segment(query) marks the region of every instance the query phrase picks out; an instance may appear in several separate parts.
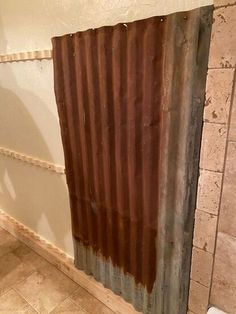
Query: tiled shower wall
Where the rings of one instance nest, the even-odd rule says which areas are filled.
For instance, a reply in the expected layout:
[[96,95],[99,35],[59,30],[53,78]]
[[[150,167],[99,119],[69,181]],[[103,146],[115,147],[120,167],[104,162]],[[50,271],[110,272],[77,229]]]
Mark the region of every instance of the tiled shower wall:
[[213,2],[215,5],[208,73],[201,152],[200,172],[193,244],[191,278],[189,300],[189,313],[206,314],[208,307],[213,305],[230,314],[236,313],[236,103],[235,80],[236,46],[236,2],[231,0],[218,0]]

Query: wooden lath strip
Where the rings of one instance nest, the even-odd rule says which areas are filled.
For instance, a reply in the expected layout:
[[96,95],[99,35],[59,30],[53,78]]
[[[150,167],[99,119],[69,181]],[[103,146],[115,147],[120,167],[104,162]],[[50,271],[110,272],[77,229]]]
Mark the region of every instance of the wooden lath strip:
[[11,54],[1,55],[0,56],[0,63],[14,62],[21,61],[34,60],[51,59],[52,57],[52,50],[42,50],[40,51],[35,51],[19,52]]
[[58,165],[47,161],[41,160],[37,158],[18,152],[14,151],[4,147],[0,147],[0,155],[1,155],[15,159],[29,164],[32,165],[60,174],[64,174],[65,173],[65,169],[64,166]]

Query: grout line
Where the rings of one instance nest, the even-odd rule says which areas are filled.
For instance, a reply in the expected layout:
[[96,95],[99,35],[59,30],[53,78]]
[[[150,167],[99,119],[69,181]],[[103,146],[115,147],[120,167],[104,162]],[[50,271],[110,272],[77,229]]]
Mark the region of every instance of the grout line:
[[[16,248],[12,250],[7,252],[0,256],[0,259],[4,257],[9,254],[15,254],[13,252],[19,247],[16,247]],[[20,241],[18,239],[17,240],[20,244]],[[3,227],[2,229],[4,230]],[[1,227],[0,226],[0,228],[1,228]],[[1,294],[0,293],[0,295],[1,295]]]
[[226,143],[224,159],[223,170],[222,182],[220,192],[220,196],[219,205],[217,222],[216,227],[215,239],[213,257],[214,255],[212,266],[211,276],[210,287],[208,303],[210,303],[210,299],[212,287],[213,278],[215,262],[216,251],[218,234],[219,224],[220,213],[222,198],[224,182],[225,177],[226,163],[228,150],[229,138],[229,134],[232,111],[233,106],[234,94],[236,87],[236,71],[235,69],[234,73],[232,90],[231,91],[231,97],[229,114],[228,119],[227,128],[227,132]]
[[28,305],[29,307],[30,305],[30,309],[31,308],[36,312],[40,314],[27,300],[17,289],[13,287],[12,289],[23,299],[25,300]]
[[[60,269],[53,263],[48,260],[42,255],[35,250],[34,248],[27,244],[16,236],[11,233],[2,226],[0,224],[0,229],[2,229],[9,233],[11,235],[18,241],[22,244],[26,246],[28,248],[33,252],[42,258],[47,262],[53,267],[59,271],[64,275],[77,284],[79,286],[76,288],[81,287],[78,283],[71,278],[64,272]],[[18,282],[16,283],[18,284],[22,283],[22,282],[34,273],[40,270],[38,269],[40,268],[35,268],[37,269],[32,270],[32,272],[25,278]],[[15,249],[11,251],[7,253],[6,253],[3,255],[1,257],[6,255],[10,253],[14,254],[16,256],[13,252],[14,252]],[[53,246],[54,245],[50,244],[45,240],[43,240],[46,243],[51,246]],[[2,212],[0,209],[0,216]],[[41,237],[41,236],[39,236],[41,240],[43,239]],[[14,217],[13,219],[15,220]],[[95,298],[97,299],[96,296]]]
[[[200,285],[205,288],[209,288],[209,286],[206,286],[199,282],[191,278],[191,282],[192,281]],[[191,309],[190,308],[190,310],[191,310]]]
[[6,294],[12,289],[13,289],[11,285],[10,287],[9,287],[4,290],[2,291],[4,292],[0,292],[0,298]]
[[[75,291],[79,288],[83,289],[86,292],[94,298],[105,307],[108,308],[103,302],[96,298],[89,292],[83,288],[83,287],[78,284],[78,285],[77,289],[70,294],[68,298],[70,299],[70,301],[82,310],[89,314],[90,314],[85,308],[75,302],[71,297]],[[113,312],[114,314],[117,312],[115,312],[109,308],[109,310]]]
[[231,7],[236,5],[236,0],[235,2],[231,4],[231,3],[226,4],[224,5],[214,6],[214,11],[218,9]]
[[[72,293],[68,298],[70,299],[70,301],[80,309],[84,311],[89,314],[90,314],[85,308],[80,305],[77,304],[71,297]],[[98,300],[100,302],[103,304],[102,302]]]
[[68,296],[67,296],[61,300],[49,313],[50,314],[51,312],[52,314],[54,310],[59,306],[66,300],[70,297]]
[[27,300],[24,296],[17,288],[13,287],[12,289],[22,298],[28,303],[26,304],[29,304],[31,308],[32,308],[38,313],[40,313],[34,306],[29,303],[29,301],[27,301]]
[[202,121],[204,122],[202,123],[207,124],[219,125],[226,126],[227,125],[226,122],[216,122],[210,121],[207,119],[206,119]]
[[[77,285],[73,291],[68,295],[58,304],[52,309],[49,313],[53,312],[55,308],[63,302],[68,298],[80,287],[83,289],[81,286],[72,279],[70,278],[62,271],[54,265],[52,264],[48,261],[42,256],[41,256],[35,251],[19,240],[22,244],[26,245],[31,251],[38,255],[42,258],[58,271],[63,274],[63,275],[67,277]],[[22,283],[30,277],[30,276],[39,271],[40,267],[32,271],[27,277],[13,285],[11,288],[12,289],[20,295],[37,313],[39,313],[35,307],[28,302],[26,298],[15,286],[20,284]],[[93,298],[95,298],[94,295]]]
[[200,167],[202,168],[199,167],[199,170],[204,171],[209,171],[210,172],[223,174],[223,172],[221,171],[215,170],[204,168]]
[[202,122],[205,124],[209,124],[220,125],[227,126],[227,122],[218,122],[208,121],[207,119]]
[[17,285],[21,283],[32,275],[35,271],[36,270],[31,270],[33,271],[29,273],[25,278],[21,280],[16,282],[8,287],[6,289],[3,293],[0,294],[0,297],[4,295],[10,291],[11,289],[15,291],[15,292],[19,292],[15,289],[15,285]]
[[[71,295],[75,292],[77,288],[76,287],[75,291],[74,291],[69,295],[68,295],[60,301],[61,302],[57,304],[49,313],[49,314],[52,313],[53,313],[53,311],[65,301],[68,299],[70,299],[71,302],[72,300],[70,298]],[[78,306],[77,306],[78,308],[80,307]],[[76,305],[75,302],[74,304]]]
[[47,261],[54,267],[77,284],[75,290],[80,287],[86,291],[92,296],[103,304],[107,308],[115,313],[140,313],[133,308],[132,306],[119,296],[114,294],[112,291],[107,289],[90,276],[87,275],[83,272],[75,268],[72,257],[69,256],[54,245],[49,243],[44,239],[24,225],[0,210],[0,227],[8,232],[18,239],[27,246]]
[[200,211],[206,213],[215,217],[219,216],[217,215],[219,214],[215,214],[205,211],[207,210],[200,209],[196,207],[195,211]]
[[[71,297],[73,293],[67,298],[71,299],[69,300],[80,309],[84,311],[89,314],[92,314],[88,312],[87,309],[86,309],[80,305],[75,302]],[[101,303],[101,304],[107,308],[107,306],[99,300],[97,299],[96,299],[97,301]],[[83,288],[81,286],[81,288],[91,295],[93,297],[90,293]],[[115,312],[109,308],[110,311],[115,314],[117,312]]]
[[236,66],[230,66],[228,67],[208,67],[208,70],[222,70],[235,69],[236,67]]
[[191,279],[191,280],[198,284],[199,284],[204,287],[208,289],[211,287],[209,286],[207,286],[196,280],[192,278]]
[[[25,278],[13,285],[11,288],[12,289],[20,295],[37,313],[39,313],[35,307],[29,303],[22,293],[17,289],[16,285],[18,285],[22,283],[30,277],[30,276],[39,271],[40,267],[34,270]],[[48,261],[42,256],[40,257],[42,258],[58,271],[71,280],[76,283],[77,287],[73,290],[70,295],[67,295],[60,303],[56,305],[50,313],[59,305],[63,302],[78,289],[78,287],[82,287],[80,285],[70,278],[62,271]],[[40,256],[38,253],[31,248],[27,246],[26,244],[19,240],[20,242],[28,247],[31,251]]]
[[194,244],[193,245],[192,247],[207,253],[212,255],[215,253],[211,252],[210,252]]
[[28,275],[23,279],[14,283],[11,287],[13,289],[15,289],[14,286],[20,284],[30,277],[30,276],[36,272],[35,268],[34,270],[33,270],[28,274],[30,275]]

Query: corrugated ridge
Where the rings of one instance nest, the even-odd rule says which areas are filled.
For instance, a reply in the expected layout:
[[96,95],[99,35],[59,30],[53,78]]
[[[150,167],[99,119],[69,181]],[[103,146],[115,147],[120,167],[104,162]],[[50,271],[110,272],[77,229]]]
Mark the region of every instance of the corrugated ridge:
[[[73,233],[76,243],[86,247],[82,254],[77,252],[77,266],[92,274],[115,292],[124,296],[126,300],[132,301],[139,308],[150,308],[150,294],[153,289],[156,273],[156,233],[158,205],[158,179],[160,131],[160,119],[162,92],[162,54],[164,35],[164,18],[158,17],[132,23],[82,32],[53,39],[56,85],[55,89],[61,125],[71,205]],[[99,260],[102,257],[112,262],[103,267]],[[117,266],[125,276],[117,276]],[[143,290],[138,286],[143,284]],[[127,279],[133,276],[134,280]]]
[[[186,85],[186,81],[193,80],[196,66],[195,61],[196,52],[202,47],[205,29],[209,35],[209,22],[205,21],[198,39],[200,10],[189,13],[179,13],[172,16],[151,18],[146,20],[88,31],[53,39],[54,51],[61,48],[63,52],[54,52],[55,86],[59,114],[61,122],[62,134],[71,204],[76,267],[84,270],[145,313],[186,312],[186,289],[189,266],[185,243],[191,244],[191,230],[186,231],[184,224],[186,212],[189,218],[194,208],[192,202],[195,187],[186,187],[192,174],[185,169],[191,169],[192,155],[185,151],[185,145],[191,151],[196,138],[197,128],[201,119],[199,114],[192,130],[191,123],[199,101],[203,104],[203,84],[195,92],[191,84]],[[202,73],[198,73],[196,81],[204,80],[206,72],[203,67]],[[205,8],[206,17],[210,15],[210,9]],[[202,53],[202,60],[207,58]]]
[[[103,173],[101,165],[100,158],[97,158],[99,152],[99,148],[101,141],[102,136],[101,135],[100,110],[100,106],[96,106],[97,99],[100,99],[100,93],[97,82],[96,83],[98,70],[97,67],[97,55],[98,57],[97,48],[97,35],[93,36],[88,36],[84,39],[85,47],[85,56],[87,65],[86,70],[87,85],[88,91],[89,107],[91,108],[90,113],[90,123],[95,127],[91,127],[91,139],[92,161],[92,166],[94,175],[93,178],[93,188],[95,199],[101,199],[102,191],[104,189],[103,184]],[[94,217],[93,225],[94,231],[94,235],[98,240],[98,247],[102,247],[104,250],[104,242],[102,238],[102,233],[98,231],[102,229],[102,223],[100,215]],[[79,48],[79,41],[78,37],[75,37],[76,43],[76,47]],[[91,205],[95,206],[95,202]],[[94,206],[93,210],[97,210]],[[100,280],[100,277],[97,278]]]
[[[111,259],[105,260],[99,254],[95,254],[91,247],[86,247],[79,243],[75,241],[75,264],[79,269],[83,269],[85,272],[89,274],[88,269],[91,270],[95,279],[101,281],[107,288],[111,288],[111,287],[106,285],[105,282],[108,272],[112,282],[112,290],[117,294],[119,294],[128,302],[132,303],[135,308],[139,311],[146,313],[155,313],[155,307],[156,303],[155,300],[157,297],[155,287],[150,294],[141,284],[136,285],[134,277],[124,273],[123,270],[118,267],[113,265]],[[120,294],[121,286],[119,285],[122,281],[122,289]]]

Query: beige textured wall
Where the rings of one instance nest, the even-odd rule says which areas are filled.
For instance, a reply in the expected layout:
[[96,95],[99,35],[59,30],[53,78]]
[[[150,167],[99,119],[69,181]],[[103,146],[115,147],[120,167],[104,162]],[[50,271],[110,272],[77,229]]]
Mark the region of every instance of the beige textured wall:
[[174,12],[188,10],[201,6],[212,4],[212,0],[75,0],[23,0],[19,1],[13,0],[0,0],[0,30],[3,29],[3,35],[5,39],[0,41],[0,54],[5,53],[11,53],[19,51],[34,50],[42,50],[51,48],[51,37],[63,34],[106,25],[113,25],[122,22],[126,22],[146,18],[151,16],[168,14]]
[[[103,25],[108,25],[145,18],[155,15],[160,15],[177,11],[194,9],[199,6],[211,4],[213,0],[92,0],[32,0],[0,0],[0,55],[27,51],[51,49],[51,37],[69,32],[73,32]],[[56,106],[53,91],[52,60],[43,60],[0,64],[0,146],[28,155],[58,164],[64,164]],[[67,187],[64,176],[0,155],[0,208],[33,230],[71,255],[73,254],[71,234],[70,215]]]
[[[64,161],[56,106],[54,98],[52,62],[47,60],[34,61],[0,64],[0,146],[13,150],[17,152],[61,165],[64,165]],[[0,209],[4,210],[10,215],[71,255],[73,254],[73,249],[71,235],[70,213],[67,188],[64,175],[54,173],[5,156],[0,156]]]
[[232,0],[215,0],[214,22],[212,33],[208,75],[207,82],[206,102],[204,114],[204,125],[203,129],[197,207],[195,218],[195,227],[193,245],[192,265],[189,304],[190,313],[205,314],[209,306],[213,305],[230,314],[236,313],[236,95],[235,91],[236,37],[236,2]]

